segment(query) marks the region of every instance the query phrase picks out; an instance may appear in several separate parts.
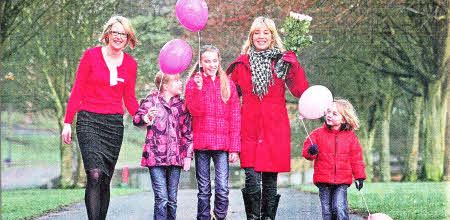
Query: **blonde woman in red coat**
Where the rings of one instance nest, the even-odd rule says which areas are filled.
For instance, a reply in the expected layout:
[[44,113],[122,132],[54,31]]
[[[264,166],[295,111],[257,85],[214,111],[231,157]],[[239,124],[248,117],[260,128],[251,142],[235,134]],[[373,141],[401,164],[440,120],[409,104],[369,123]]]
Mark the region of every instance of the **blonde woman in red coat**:
[[353,177],[356,179],[355,185],[359,191],[363,186],[363,182],[366,177],[362,154],[362,150],[356,135],[353,131],[359,127],[358,119],[352,105],[347,100],[341,99],[337,99],[327,111],[326,116],[326,122],[324,126],[313,131],[303,144],[303,155],[306,159],[314,161],[314,171],[313,182],[319,189],[319,193],[322,209],[322,215],[324,220],[339,219],[349,219],[348,214],[347,189],[352,183]]
[[273,20],[263,17],[258,17],[253,22],[247,39],[242,49],[242,55],[235,60],[227,70],[242,95],[241,152],[240,157],[241,167],[245,169],[246,176],[244,189],[242,189],[247,219],[275,219],[276,211],[280,195],[277,195],[277,173],[282,172],[290,172],[291,147],[290,140],[290,127],[285,100],[286,85],[295,97],[299,97],[308,87],[308,83],[304,75],[304,71],[298,62],[296,56],[293,52],[285,50]]
[[219,50],[215,47],[210,45],[205,45],[200,50],[200,69],[197,68],[192,71],[186,86],[186,104],[192,116],[193,134],[193,139],[195,154],[195,162],[198,191],[197,220],[211,220],[210,203],[211,191],[210,168],[211,159],[214,165],[215,179],[215,193],[213,214],[212,219],[220,220],[226,219],[229,203],[228,195],[229,195],[228,181],[229,175],[229,162],[235,162],[238,158],[238,154],[240,151],[240,129],[241,121],[240,112],[241,108],[239,98],[234,84],[227,76],[221,67]]

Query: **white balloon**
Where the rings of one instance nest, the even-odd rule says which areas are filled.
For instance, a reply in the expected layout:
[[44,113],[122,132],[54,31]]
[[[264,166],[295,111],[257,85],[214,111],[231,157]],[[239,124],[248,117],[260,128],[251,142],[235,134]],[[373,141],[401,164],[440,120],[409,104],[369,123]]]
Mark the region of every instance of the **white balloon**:
[[299,112],[301,117],[309,119],[317,119],[324,116],[327,110],[331,105],[333,101],[333,97],[331,92],[327,87],[320,85],[315,85],[308,88],[302,95],[299,100]]

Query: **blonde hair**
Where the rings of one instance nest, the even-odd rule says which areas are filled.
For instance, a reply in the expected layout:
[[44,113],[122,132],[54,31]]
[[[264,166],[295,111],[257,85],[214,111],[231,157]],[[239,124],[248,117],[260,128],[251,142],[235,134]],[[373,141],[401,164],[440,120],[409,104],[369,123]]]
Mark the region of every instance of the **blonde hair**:
[[344,130],[350,131],[351,130],[357,130],[360,126],[358,117],[353,106],[348,100],[340,98],[335,98],[333,102],[334,103],[336,104],[337,111],[343,116],[344,122],[345,124],[346,122],[346,126]]
[[269,49],[276,47],[280,48],[280,52],[284,52],[285,50],[283,43],[280,37],[276,28],[275,22],[272,19],[260,16],[255,19],[252,24],[249,33],[248,37],[244,44],[242,48],[241,54],[249,54],[249,50],[251,46],[254,46],[253,39],[254,32],[255,32],[257,27],[261,24],[265,24],[269,30],[270,30],[272,35],[272,40]]
[[136,44],[140,44],[140,43],[137,39],[132,26],[130,22],[127,18],[117,15],[112,17],[104,24],[103,31],[99,39],[100,43],[104,41],[107,46],[109,43],[109,38],[108,36],[112,26],[116,23],[121,23],[124,29],[127,34],[127,45],[129,44],[130,48],[133,49],[135,48]]
[[160,71],[156,74],[155,79],[155,84],[157,91],[158,89],[160,93],[164,91],[164,87],[161,85],[167,85],[167,83],[171,80],[175,79],[179,79],[180,77],[180,75],[178,74],[165,74],[161,71]]
[[[230,83],[226,74],[221,65],[221,58],[220,53],[218,48],[212,45],[205,45],[201,47],[200,52],[200,57],[206,52],[208,51],[217,53],[219,59],[219,63],[218,70],[217,72],[220,79],[221,95],[223,101],[225,104],[229,100],[231,92],[230,85]],[[203,68],[199,68],[199,62],[197,62],[193,69],[191,71],[189,75],[189,79],[202,69]]]

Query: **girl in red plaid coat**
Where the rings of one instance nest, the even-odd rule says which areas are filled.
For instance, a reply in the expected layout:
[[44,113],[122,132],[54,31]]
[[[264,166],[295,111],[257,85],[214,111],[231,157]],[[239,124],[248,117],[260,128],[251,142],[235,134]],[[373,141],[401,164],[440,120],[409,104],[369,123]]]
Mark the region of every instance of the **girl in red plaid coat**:
[[213,160],[215,171],[215,196],[213,216],[214,219],[225,219],[227,213],[229,202],[228,198],[229,190],[228,186],[229,166],[229,162],[235,162],[238,158],[238,154],[240,150],[240,103],[235,85],[221,68],[219,51],[216,47],[209,45],[201,47],[200,54],[200,68],[196,67],[191,73],[186,88],[186,103],[192,118],[194,142],[196,174],[199,192],[198,193],[198,202],[197,219],[211,219],[210,208],[211,187],[210,172],[210,161]]

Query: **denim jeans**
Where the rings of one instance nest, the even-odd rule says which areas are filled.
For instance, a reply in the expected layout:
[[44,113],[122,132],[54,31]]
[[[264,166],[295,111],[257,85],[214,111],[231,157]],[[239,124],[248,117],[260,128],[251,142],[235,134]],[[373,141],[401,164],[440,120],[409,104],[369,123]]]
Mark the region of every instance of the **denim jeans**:
[[176,220],[177,196],[178,186],[180,175],[181,167],[175,166],[156,166],[149,168],[155,199],[154,210],[154,220]]
[[324,220],[329,220],[333,219],[342,220],[349,220],[348,211],[347,191],[348,185],[344,184],[335,185],[333,184],[318,183],[317,185],[319,188],[319,195],[321,203],[322,209],[322,216]]
[[228,209],[229,201],[228,197],[229,193],[228,183],[229,171],[228,152],[215,150],[195,150],[195,157],[196,175],[199,193],[198,194],[197,219],[202,220],[211,220],[210,208],[211,187],[210,172],[210,162],[212,158],[214,164],[215,174],[215,188],[214,211],[214,215],[219,219],[225,219]]

